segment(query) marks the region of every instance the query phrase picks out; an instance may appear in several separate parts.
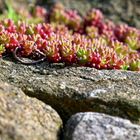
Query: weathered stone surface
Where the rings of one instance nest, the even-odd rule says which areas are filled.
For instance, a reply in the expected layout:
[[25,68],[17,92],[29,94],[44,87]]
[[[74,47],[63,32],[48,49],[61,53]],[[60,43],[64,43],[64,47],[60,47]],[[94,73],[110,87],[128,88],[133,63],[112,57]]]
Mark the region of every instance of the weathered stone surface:
[[65,121],[73,114],[77,112],[90,111],[98,112],[102,112],[116,116],[120,116],[131,120],[136,122],[140,124],[140,73],[138,72],[123,71],[111,70],[97,70],[93,68],[79,67],[66,67],[62,65],[56,65],[54,64],[50,66],[45,62],[41,64],[30,66],[23,65],[19,63],[15,63],[11,61],[1,59],[0,62],[0,71],[1,69],[0,78],[2,81],[6,81],[21,88],[27,94],[35,97],[39,99],[52,106],[61,116],[64,121]]
[[0,140],[58,140],[58,136],[60,132],[60,128],[62,124],[62,122],[58,114],[49,106],[42,103],[36,99],[30,98],[25,95],[20,89],[16,88],[5,83],[0,83]]
[[77,113],[77,114],[72,116],[68,122],[66,126],[66,129],[64,135],[64,140],[140,140],[140,126],[132,124],[130,121],[116,117],[113,117],[108,115],[97,113],[93,113],[90,112],[86,113]]

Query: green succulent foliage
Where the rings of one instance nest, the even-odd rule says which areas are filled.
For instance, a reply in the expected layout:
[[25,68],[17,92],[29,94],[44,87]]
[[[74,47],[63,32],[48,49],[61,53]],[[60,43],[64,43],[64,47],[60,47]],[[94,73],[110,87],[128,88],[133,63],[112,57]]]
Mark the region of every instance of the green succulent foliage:
[[123,65],[122,68],[124,70],[128,70],[129,66],[127,65]]
[[83,64],[87,62],[88,60],[88,52],[85,50],[81,48],[77,51],[77,56],[79,60],[80,63]]
[[139,70],[140,68],[140,60],[136,60],[138,61],[133,61],[130,65],[131,70]]
[[2,43],[0,46],[0,54],[4,53],[5,51],[5,47]]
[[31,35],[35,34],[34,33],[33,27],[29,26],[26,32],[26,34]]

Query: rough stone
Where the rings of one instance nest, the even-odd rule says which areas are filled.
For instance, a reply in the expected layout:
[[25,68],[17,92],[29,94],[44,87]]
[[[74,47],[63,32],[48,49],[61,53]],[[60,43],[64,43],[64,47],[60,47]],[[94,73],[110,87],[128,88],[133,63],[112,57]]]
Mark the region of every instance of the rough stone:
[[67,123],[64,135],[64,140],[140,140],[140,126],[132,124],[129,120],[122,119],[117,117],[114,117],[107,115],[99,113],[93,113],[89,112],[87,113],[77,113],[77,114],[72,116]]
[[80,67],[72,66],[63,66],[63,64],[50,64],[50,65],[46,62],[36,65],[30,66],[23,65],[14,61],[11,57],[9,62],[8,57],[7,60],[0,59],[0,71],[1,69],[0,78],[1,80],[12,84],[21,88],[27,95],[35,97],[39,99],[52,106],[61,116],[64,122],[73,114],[79,112],[92,111],[97,112],[101,112],[116,116],[120,116],[124,118],[129,119],[134,122],[140,124],[140,72],[135,72],[116,70],[97,70],[93,68]]
[[40,101],[34,98],[35,99],[26,96],[21,90],[10,85],[6,83],[0,83],[0,140],[57,140],[59,139],[60,129],[62,125],[62,122],[58,114],[48,105],[46,105]]

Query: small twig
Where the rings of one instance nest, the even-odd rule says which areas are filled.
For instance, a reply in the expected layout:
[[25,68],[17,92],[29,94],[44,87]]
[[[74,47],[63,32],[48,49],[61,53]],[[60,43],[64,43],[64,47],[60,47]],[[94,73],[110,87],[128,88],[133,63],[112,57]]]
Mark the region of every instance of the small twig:
[[19,52],[20,47],[16,47],[14,51],[13,50],[13,55],[15,59],[19,61],[19,62],[23,64],[30,65],[36,64],[44,61],[46,58],[45,54],[37,49],[36,50],[39,54],[43,55],[43,58],[42,58],[38,60],[34,60],[28,59],[28,61],[23,60],[26,58],[23,59],[22,57],[18,57],[17,54],[18,50]]

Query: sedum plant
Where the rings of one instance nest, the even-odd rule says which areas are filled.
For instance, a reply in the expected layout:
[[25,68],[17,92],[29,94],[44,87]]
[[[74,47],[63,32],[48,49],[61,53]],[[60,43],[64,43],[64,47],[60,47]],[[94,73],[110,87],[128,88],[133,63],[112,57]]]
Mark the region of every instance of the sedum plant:
[[[94,9],[90,10],[83,18],[74,10],[65,9],[62,5],[58,4],[57,3],[51,11],[47,13],[39,6],[33,16],[40,16],[47,21],[43,23],[30,23],[23,21],[18,20],[17,22],[12,21],[14,20],[8,19],[2,20],[0,23],[0,55],[2,56],[6,53],[13,53],[15,58],[21,62],[25,64],[34,64],[45,60],[51,63],[64,63],[70,65],[76,64],[77,65],[97,68],[98,69],[120,69],[127,70],[140,71],[140,30],[130,27],[127,25],[117,25],[110,21],[105,19],[103,15],[100,10]],[[29,62],[22,59],[22,57],[32,59]]]

